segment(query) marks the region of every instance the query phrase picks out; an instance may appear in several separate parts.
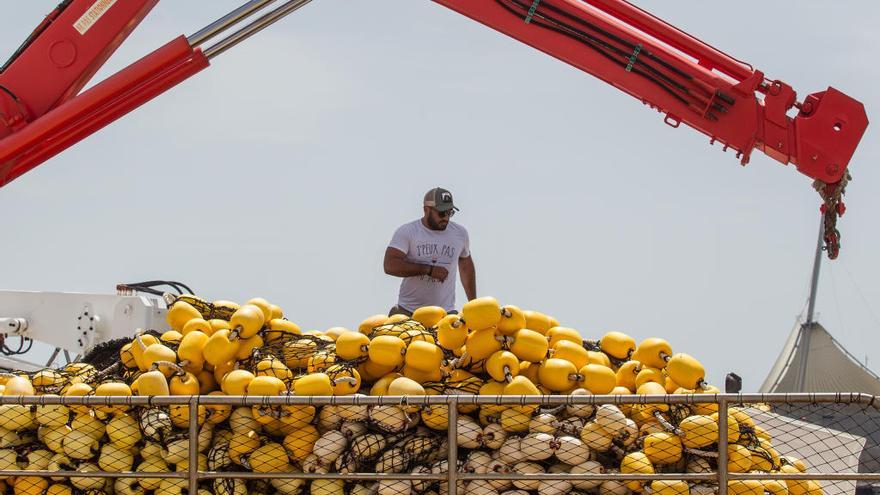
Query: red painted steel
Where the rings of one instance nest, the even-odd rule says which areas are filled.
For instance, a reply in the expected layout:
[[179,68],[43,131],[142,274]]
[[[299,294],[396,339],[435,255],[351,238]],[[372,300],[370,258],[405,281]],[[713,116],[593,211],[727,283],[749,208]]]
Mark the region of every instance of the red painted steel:
[[[686,124],[736,153],[744,166],[755,149],[784,164],[793,163],[804,174],[817,180],[817,188],[824,197],[829,244],[836,244],[835,216],[846,208],[838,201],[848,178],[847,167],[869,123],[862,104],[833,88],[809,95],[801,104],[790,85],[766,79],[764,74],[623,0],[432,0],[604,80],[660,112],[668,125]],[[209,65],[207,59],[181,37],[88,91],[73,97],[159,0],[70,0],[65,8],[57,9],[41,25],[26,47],[0,76],[0,187]]]
[[77,97],[58,107],[15,134],[0,141],[0,187],[48,159],[209,66],[209,62],[199,49],[194,50],[185,38],[181,36]]
[[[0,75],[0,85],[6,89],[6,95],[14,94],[23,105],[20,117],[26,122],[39,117],[78,94],[99,69],[160,0],[74,0],[70,4],[51,13],[38,27],[34,34],[40,33]],[[8,126],[0,124],[0,139],[11,132]]]
[[687,54],[695,59],[699,65],[709,70],[717,69],[738,81],[742,81],[751,77],[755,70],[748,64],[738,60],[712,47],[645,11],[625,1],[617,0],[585,0],[588,4],[633,27]]
[[794,163],[800,172],[814,179],[814,186],[822,197],[826,248],[829,258],[836,258],[839,251],[839,233],[836,228],[837,217],[845,212],[842,195],[849,178],[847,168],[869,122],[862,103],[833,88],[809,95],[801,104],[792,88],[784,82],[767,80],[762,72],[702,42],[623,0],[433,0],[445,6],[600,78],[662,113],[667,124],[677,128],[682,122],[708,136],[711,144],[719,142],[725,151],[732,148],[745,166],[755,148],[783,164]]
[[[668,123],[683,122],[737,153],[743,164],[748,163],[752,151],[757,148],[781,163],[794,163],[802,173],[830,184],[840,180],[867,126],[867,118],[863,105],[833,88],[808,97],[805,109],[792,119],[785,114],[796,104],[796,96],[789,86],[780,82],[766,82],[763,74],[684,33],[622,0],[560,0],[481,0],[434,0],[439,3],[587,72],[630,94],[663,114]],[[654,54],[678,70],[694,78],[687,85],[698,88],[723,91],[736,99],[736,103],[728,106],[726,113],[715,113],[716,120],[692,104],[684,103],[645,79],[639,77],[570,36],[542,27],[539,14],[552,8],[559,11],[558,17],[569,15],[588,21],[602,30]],[[532,4],[537,4],[536,15],[528,24],[524,20]],[[846,122],[841,130],[835,130],[833,121]],[[522,8],[510,10],[503,5],[517,5]],[[626,50],[635,51],[619,43],[611,43]],[[703,94],[713,102],[718,102],[718,98]],[[711,70],[719,69],[731,79]]]

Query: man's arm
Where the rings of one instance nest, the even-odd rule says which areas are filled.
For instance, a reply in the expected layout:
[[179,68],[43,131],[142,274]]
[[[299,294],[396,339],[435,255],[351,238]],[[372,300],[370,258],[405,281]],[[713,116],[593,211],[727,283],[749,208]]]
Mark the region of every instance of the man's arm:
[[470,256],[463,258],[459,258],[459,271],[463,287],[465,291],[468,301],[472,300],[477,297],[475,268],[472,256]]
[[448,271],[444,268],[440,266],[415,263],[406,260],[406,254],[392,247],[387,247],[385,255],[383,265],[386,274],[398,277],[408,277],[428,275],[440,281],[444,281],[448,275]]

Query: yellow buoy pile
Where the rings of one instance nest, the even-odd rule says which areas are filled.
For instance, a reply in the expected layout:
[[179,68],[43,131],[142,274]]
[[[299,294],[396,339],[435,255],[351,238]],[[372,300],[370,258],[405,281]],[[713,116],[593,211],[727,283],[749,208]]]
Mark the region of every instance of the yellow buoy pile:
[[[455,315],[436,307],[418,308],[411,317],[378,315],[365,319],[355,331],[336,326],[325,331],[303,331],[277,306],[259,298],[240,304],[181,296],[167,311],[170,332],[140,332],[119,351],[119,364],[103,371],[79,362],[60,369],[0,377],[2,395],[125,396],[213,395],[220,396],[344,396],[356,394],[406,396],[461,394],[504,396],[715,393],[718,389],[706,384],[704,367],[690,355],[674,352],[668,342],[657,337],[637,341],[621,332],[608,332],[593,341],[543,313],[502,305],[490,296],[470,301]],[[546,409],[516,401],[508,405],[459,405],[456,423],[460,470],[478,473],[701,473],[717,470],[718,416],[715,404],[572,405]],[[225,406],[200,405],[197,411],[201,470],[306,473],[444,473],[449,469],[446,457],[449,416],[446,405],[425,407],[404,404],[383,406]],[[21,495],[61,495],[86,492],[90,495],[183,495],[187,480],[172,478],[103,479],[86,477],[66,479],[26,476],[32,470],[172,472],[189,469],[189,407],[37,406],[4,405],[0,407],[0,470],[19,469],[22,475],[0,480],[0,492]],[[218,480],[201,482],[199,495],[232,495],[282,493],[399,495],[444,493],[445,484],[403,481],[357,482],[338,480]],[[706,494],[716,489],[711,483],[591,481],[479,480],[459,486],[463,493],[487,495],[530,492],[546,495],[586,492],[613,495],[649,491],[661,495]],[[766,431],[750,417],[748,408],[730,408],[727,420],[728,468],[731,472],[791,473],[807,469],[799,459],[780,455]],[[729,484],[733,494],[820,495],[823,489],[815,481],[742,481]]]

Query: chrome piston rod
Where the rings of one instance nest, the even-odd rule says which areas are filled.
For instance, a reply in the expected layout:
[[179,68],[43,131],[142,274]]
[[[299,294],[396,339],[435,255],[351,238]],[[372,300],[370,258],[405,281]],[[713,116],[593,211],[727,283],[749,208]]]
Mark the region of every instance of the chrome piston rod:
[[231,35],[208,48],[204,49],[203,53],[209,59],[211,59],[240,43],[311,2],[311,0],[290,0],[285,3],[248,24]]
[[233,11],[190,36],[187,39],[191,46],[197,47],[212,39],[223,32],[267,6],[275,2],[277,0],[251,0]]

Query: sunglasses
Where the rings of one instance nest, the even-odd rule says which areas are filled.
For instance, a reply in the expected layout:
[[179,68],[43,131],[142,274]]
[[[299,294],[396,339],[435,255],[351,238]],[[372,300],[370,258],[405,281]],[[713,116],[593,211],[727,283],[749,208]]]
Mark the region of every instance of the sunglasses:
[[434,209],[435,212],[442,218],[448,217],[452,217],[455,213],[455,210],[451,209],[446,211],[441,211]]

